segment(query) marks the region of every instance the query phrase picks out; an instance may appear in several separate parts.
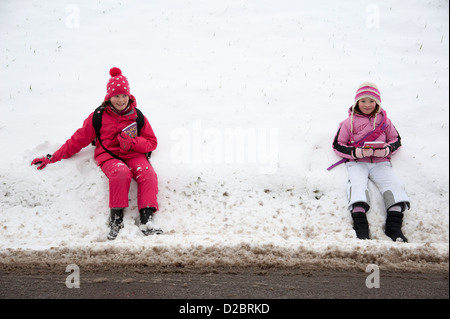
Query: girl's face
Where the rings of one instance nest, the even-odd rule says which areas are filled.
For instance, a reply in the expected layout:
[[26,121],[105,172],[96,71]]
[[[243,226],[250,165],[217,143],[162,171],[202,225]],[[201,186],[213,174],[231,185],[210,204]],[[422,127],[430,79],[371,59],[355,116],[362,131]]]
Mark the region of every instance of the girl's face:
[[375,100],[368,98],[362,98],[362,99],[358,101],[359,110],[364,114],[367,115],[371,114],[375,109],[377,105]]
[[129,100],[129,96],[124,94],[119,94],[121,95],[117,95],[110,98],[110,101],[113,107],[118,111],[122,111],[128,106]]

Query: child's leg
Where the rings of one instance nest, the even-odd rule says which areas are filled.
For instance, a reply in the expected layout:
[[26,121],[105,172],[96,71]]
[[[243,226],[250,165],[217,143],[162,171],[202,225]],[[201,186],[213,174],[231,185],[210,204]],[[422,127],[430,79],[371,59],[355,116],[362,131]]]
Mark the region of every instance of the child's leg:
[[394,241],[401,240],[399,241],[408,242],[401,229],[403,220],[403,212],[410,204],[404,188],[403,184],[393,171],[390,162],[383,162],[375,165],[371,172],[370,178],[372,179],[379,189],[383,196],[387,212],[385,231],[386,235]]
[[368,188],[368,179],[369,171],[367,163],[357,162],[347,162],[348,176],[347,190],[348,204],[348,208],[352,209],[354,203],[365,203],[368,211],[370,204],[370,198]]
[[109,179],[109,202],[110,208],[121,208],[128,207],[128,197],[129,189],[132,178],[132,174],[128,166],[121,161],[116,159],[112,159],[105,162],[101,167],[102,170]]
[[147,207],[154,207],[158,211],[158,204],[157,200],[158,186],[157,176],[153,168],[146,157],[144,156],[128,160],[127,162],[130,167],[132,174],[138,185],[138,209],[140,210]]
[[410,205],[408,197],[405,191],[405,187],[401,181],[392,169],[390,162],[382,162],[374,165],[370,172],[370,178],[376,185],[380,191],[383,197],[385,203],[386,209],[390,209],[392,207],[396,205],[401,205],[403,210]]

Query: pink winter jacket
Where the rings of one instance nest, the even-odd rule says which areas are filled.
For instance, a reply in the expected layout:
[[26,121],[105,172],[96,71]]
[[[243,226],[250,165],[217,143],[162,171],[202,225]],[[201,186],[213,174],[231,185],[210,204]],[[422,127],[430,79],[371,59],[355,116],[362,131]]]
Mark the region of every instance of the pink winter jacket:
[[[391,156],[401,147],[401,139],[396,129],[388,117],[386,120],[386,128],[378,138],[374,139],[369,138],[367,141],[382,141],[386,143],[390,149],[390,153],[388,157],[367,157],[360,159],[356,159],[355,154],[355,148],[352,144],[360,140],[368,133],[374,130],[373,120],[376,120],[375,127],[376,127],[383,121],[384,113],[381,109],[377,116],[368,116],[354,113],[352,119],[352,107],[349,110],[349,117],[338,125],[339,127],[334,139],[333,146],[334,152],[341,157],[354,161],[367,162],[378,162],[389,161]],[[353,123],[353,132],[352,134],[351,127]]]
[[[155,150],[157,146],[157,139],[150,124],[144,115],[144,125],[141,130],[139,135],[133,139],[133,144],[130,151],[126,151],[120,148],[117,137],[122,129],[136,121],[137,115],[135,108],[133,104],[128,112],[124,115],[120,115],[113,111],[110,106],[106,107],[102,116],[101,139],[104,146],[113,153],[125,160],[130,159]],[[92,123],[93,111],[84,122],[82,127],[77,130],[60,148],[53,154],[52,159],[53,162],[69,158],[91,143],[97,137]],[[105,161],[114,158],[106,152],[99,143],[96,143],[96,147],[94,155],[98,165],[101,166]]]

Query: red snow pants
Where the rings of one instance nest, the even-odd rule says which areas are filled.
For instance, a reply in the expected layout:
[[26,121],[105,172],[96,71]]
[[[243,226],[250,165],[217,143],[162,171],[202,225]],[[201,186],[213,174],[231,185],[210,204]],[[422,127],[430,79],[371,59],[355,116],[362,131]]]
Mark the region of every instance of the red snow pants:
[[157,196],[158,188],[157,176],[153,168],[144,154],[142,157],[133,158],[126,161],[127,165],[124,164],[121,160],[115,159],[108,160],[102,164],[101,168],[109,180],[109,204],[110,208],[123,208],[128,207],[128,198],[131,180],[136,180],[138,187],[137,201],[139,210],[146,207],[154,207],[158,210]]

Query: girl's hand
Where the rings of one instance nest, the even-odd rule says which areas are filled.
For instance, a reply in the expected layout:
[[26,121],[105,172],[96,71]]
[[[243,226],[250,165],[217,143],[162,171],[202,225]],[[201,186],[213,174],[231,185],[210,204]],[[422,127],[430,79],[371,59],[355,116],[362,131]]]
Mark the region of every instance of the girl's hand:
[[54,162],[52,159],[52,155],[48,154],[44,157],[36,158],[31,162],[31,165],[40,165],[36,168],[39,170],[40,170],[44,169],[47,165]]
[[359,159],[366,157],[370,157],[373,156],[374,152],[375,151],[371,148],[356,147],[358,148],[355,149],[355,156],[358,160]]
[[121,148],[124,150],[129,151],[131,150],[133,143],[133,139],[125,133],[123,132],[121,132],[117,137]]
[[376,157],[387,157],[390,153],[390,148],[388,146],[384,146],[386,147],[379,149],[375,149],[374,152],[373,156]]

